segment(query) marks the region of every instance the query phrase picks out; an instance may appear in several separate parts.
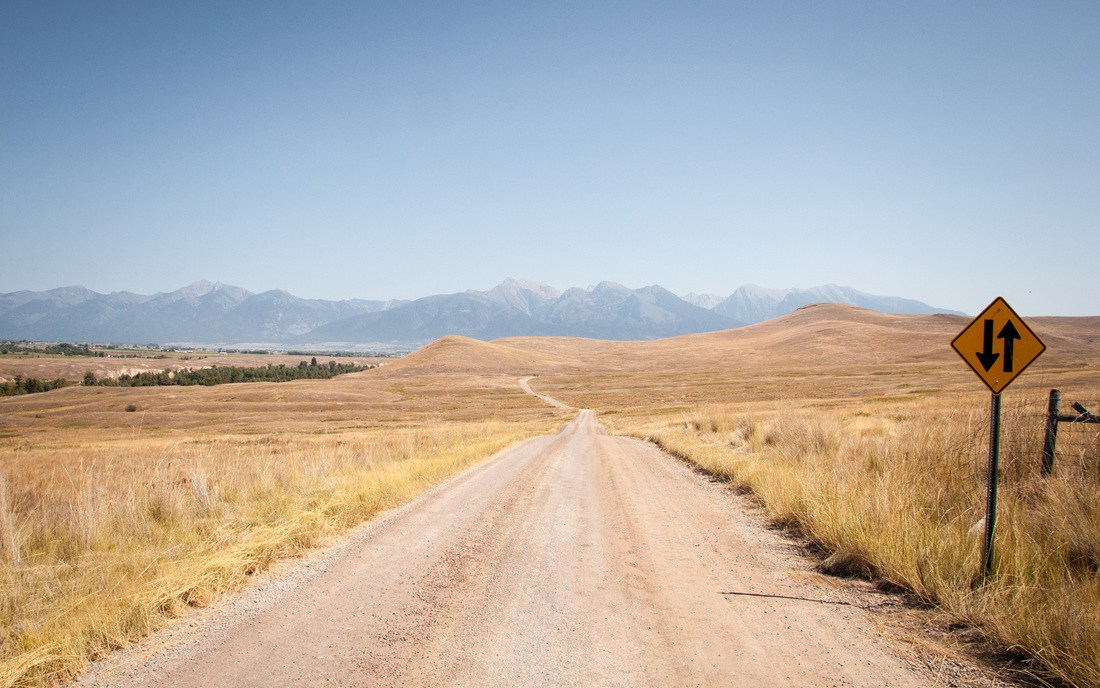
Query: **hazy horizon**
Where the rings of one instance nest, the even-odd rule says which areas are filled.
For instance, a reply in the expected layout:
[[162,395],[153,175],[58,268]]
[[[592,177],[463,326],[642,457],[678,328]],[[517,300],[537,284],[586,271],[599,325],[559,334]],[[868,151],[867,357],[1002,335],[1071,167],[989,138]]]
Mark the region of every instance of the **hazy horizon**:
[[[256,294],[272,291],[283,291],[295,297],[334,301],[345,300],[320,297],[305,297],[280,287],[261,290],[253,290],[241,285],[203,278],[175,288],[158,290],[154,292],[138,292],[131,289],[116,290],[105,292],[89,288],[85,285],[74,284],[64,285],[44,290],[32,290],[36,292],[51,291],[58,289],[83,288],[104,295],[127,293],[143,296],[154,296],[158,294],[169,294],[197,286],[209,286],[212,290],[220,286],[243,290]],[[640,284],[622,284],[610,279],[583,285],[562,285],[552,284],[520,276],[510,275],[485,288],[471,288],[448,293],[463,293],[471,291],[485,293],[510,281],[514,281],[526,287],[548,287],[560,293],[575,288],[591,291],[601,284],[606,283],[618,284],[632,290],[655,286],[667,289],[664,285],[654,283]],[[844,285],[833,283],[803,286],[783,287],[745,283],[738,286],[726,293],[717,294],[689,292],[681,293],[669,290],[684,300],[687,296],[717,296],[725,299],[744,288],[754,288],[767,292],[788,292],[809,291],[824,287],[850,288],[870,296],[910,298],[901,294],[871,294],[852,285]],[[422,294],[405,298],[392,298],[382,295],[360,295],[346,298],[351,301],[355,299],[386,302],[391,301],[407,302],[440,294]],[[924,304],[938,308],[943,308],[933,304]]]
[[169,292],[203,278],[259,292],[279,288],[306,299],[404,299],[492,287],[510,275],[565,288],[603,281],[727,296],[743,284],[802,289],[833,283],[974,314],[1000,294],[1022,314],[1094,315],[1095,261],[1087,246],[1100,237],[1100,46],[1100,4],[1085,2],[924,3],[913,6],[858,3],[546,4],[327,3],[321,6],[197,3],[182,6],[63,3],[7,5],[0,26],[0,232],[6,257],[0,292],[78,285],[97,291]]

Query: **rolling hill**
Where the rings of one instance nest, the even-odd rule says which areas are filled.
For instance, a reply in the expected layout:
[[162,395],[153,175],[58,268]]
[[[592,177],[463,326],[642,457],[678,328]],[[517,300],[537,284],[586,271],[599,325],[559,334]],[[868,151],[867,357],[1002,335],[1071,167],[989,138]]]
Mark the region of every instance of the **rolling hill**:
[[[739,328],[646,341],[620,341],[562,337],[507,337],[484,343],[455,337],[443,338],[378,371],[382,375],[420,371],[465,373],[536,374],[568,373],[621,374],[666,370],[670,371],[747,370],[757,371],[941,364],[964,367],[948,344],[969,321],[965,316],[942,314],[885,314],[853,306],[834,304],[814,304],[762,323]],[[1100,365],[1100,317],[1028,317],[1028,323],[1049,347],[1041,360],[1044,366],[1071,366]]]

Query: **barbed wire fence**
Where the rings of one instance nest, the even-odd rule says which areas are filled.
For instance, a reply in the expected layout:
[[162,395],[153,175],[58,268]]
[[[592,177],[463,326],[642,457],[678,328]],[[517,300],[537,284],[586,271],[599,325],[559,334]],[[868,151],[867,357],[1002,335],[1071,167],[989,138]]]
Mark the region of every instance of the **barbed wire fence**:
[[1075,398],[1068,395],[1064,401],[1060,390],[1052,389],[1050,393],[1046,417],[1041,463],[1043,475],[1078,475],[1082,478],[1100,479],[1100,400]]
[[[1003,406],[1000,478],[1002,484],[1011,485],[1035,484],[1053,475],[1068,480],[1089,480],[1100,483],[1100,406],[1100,397],[1095,389],[1083,394],[1068,390],[1060,395],[1061,400],[1053,416],[1047,400],[1032,394],[1026,396],[1014,395]],[[965,481],[982,482],[986,480],[989,443],[989,410],[984,409],[969,412],[965,434],[957,438],[958,445],[951,453],[957,460],[958,476]],[[1085,412],[1079,411],[1073,404],[1080,406]]]

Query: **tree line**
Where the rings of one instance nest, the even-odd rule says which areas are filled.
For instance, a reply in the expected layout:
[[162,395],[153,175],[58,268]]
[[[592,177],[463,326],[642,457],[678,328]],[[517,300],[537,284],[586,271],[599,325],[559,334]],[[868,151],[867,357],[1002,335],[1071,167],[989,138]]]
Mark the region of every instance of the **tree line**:
[[37,344],[26,341],[2,340],[0,344],[0,354],[17,354],[79,356],[104,357],[103,352],[93,350],[88,344],[58,343],[44,344]]
[[50,380],[39,379],[31,377],[27,378],[17,375],[14,379],[0,382],[0,397],[44,392],[74,384],[61,378]]
[[93,372],[86,373],[82,384],[86,386],[108,386],[131,387],[154,386],[206,386],[250,382],[282,382],[306,379],[328,379],[338,375],[367,370],[377,366],[371,365],[340,364],[330,360],[327,364],[318,364],[315,357],[308,363],[301,361],[298,366],[270,365],[260,367],[221,366],[199,369],[185,369],[177,371],[143,372],[131,375],[125,374],[115,378],[97,378]]
[[[343,364],[332,361],[320,365],[314,356],[309,363],[302,361],[297,366],[269,365],[260,367],[224,366],[200,369],[185,369],[177,371],[143,372],[132,375],[124,374],[116,378],[106,377],[100,378],[92,371],[85,373],[81,384],[85,386],[135,387],[154,386],[206,386],[250,382],[282,382],[306,379],[328,379],[338,375],[362,371],[378,367],[374,365]],[[13,380],[0,381],[0,396],[11,396],[43,392],[75,384],[60,378],[47,380],[30,377],[17,376]]]

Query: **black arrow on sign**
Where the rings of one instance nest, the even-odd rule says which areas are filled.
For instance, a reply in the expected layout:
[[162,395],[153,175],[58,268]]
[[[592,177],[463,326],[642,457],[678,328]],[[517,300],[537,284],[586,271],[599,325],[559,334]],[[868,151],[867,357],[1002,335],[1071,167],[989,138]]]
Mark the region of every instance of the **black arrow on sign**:
[[[1013,372],[1013,363],[1014,341],[1022,338],[1011,319],[1010,319],[996,337],[1004,340],[1004,347],[1005,357],[1003,363],[1003,372]],[[988,323],[992,322],[987,320]]]
[[993,352],[994,334],[993,336],[994,322],[992,319],[984,319],[984,352],[975,352],[978,358],[985,371],[988,372],[1001,355]]

